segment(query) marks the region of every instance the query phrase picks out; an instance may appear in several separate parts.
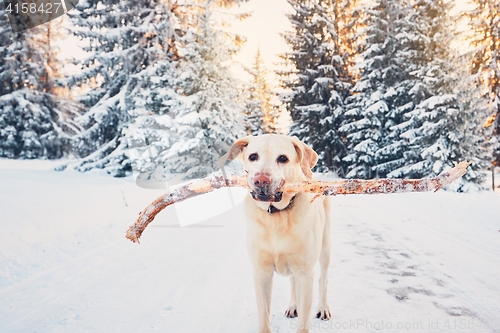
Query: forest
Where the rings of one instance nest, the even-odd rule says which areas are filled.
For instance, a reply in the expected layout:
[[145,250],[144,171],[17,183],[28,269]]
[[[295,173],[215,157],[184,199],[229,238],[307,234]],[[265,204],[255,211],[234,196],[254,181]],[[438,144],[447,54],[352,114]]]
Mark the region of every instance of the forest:
[[[281,33],[290,50],[280,55],[281,69],[273,71],[267,69],[258,50],[246,79],[230,70],[246,38],[231,28],[231,22],[245,19],[252,14],[235,11],[246,0],[82,0],[65,16],[24,31],[14,32],[7,16],[7,8],[0,2],[0,157],[11,159],[61,159],[65,161],[60,168],[82,171],[102,169],[114,177],[126,177],[137,171],[159,180],[173,174],[183,174],[186,179],[202,177],[215,170],[218,160],[238,137],[283,132],[297,137],[312,147],[320,156],[315,172],[332,172],[342,178],[410,178],[433,177],[462,160],[473,161],[470,170],[455,190],[460,191],[483,187],[485,179],[500,163],[500,20],[500,0],[471,0],[466,9],[448,0],[286,0],[292,9],[287,15],[292,28]],[[81,41],[83,57],[75,58],[70,72],[60,60],[60,40],[70,35]],[[284,112],[292,119],[285,131],[276,124]],[[269,84],[270,74],[278,78],[279,87]]]

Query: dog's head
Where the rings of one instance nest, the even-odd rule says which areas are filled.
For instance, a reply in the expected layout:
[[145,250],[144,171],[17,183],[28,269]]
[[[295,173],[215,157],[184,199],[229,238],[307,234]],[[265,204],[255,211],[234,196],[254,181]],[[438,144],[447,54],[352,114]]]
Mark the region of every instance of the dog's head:
[[[223,164],[228,160],[232,160],[241,154],[246,172],[248,173],[248,183],[251,189],[252,196],[256,201],[265,202],[276,202],[273,205],[280,209],[287,206],[293,194],[284,193],[280,190],[285,183],[291,183],[303,181],[312,178],[312,174],[311,170],[315,165],[318,159],[318,155],[309,147],[295,137],[289,137],[282,135],[268,134],[259,136],[248,136],[235,142],[228,153],[222,157],[220,162]],[[266,205],[261,205],[265,209]]]

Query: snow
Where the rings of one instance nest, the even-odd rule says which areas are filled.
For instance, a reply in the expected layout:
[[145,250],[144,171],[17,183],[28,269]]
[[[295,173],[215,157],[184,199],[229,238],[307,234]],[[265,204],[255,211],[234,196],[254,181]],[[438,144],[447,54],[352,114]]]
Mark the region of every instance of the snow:
[[376,102],[367,108],[366,109],[364,112],[366,115],[371,116],[376,116],[381,113],[385,114],[389,109],[385,101],[380,101]]
[[[18,161],[0,160],[0,314],[1,332],[257,332],[257,316],[250,262],[246,253],[245,238],[246,224],[240,199],[234,196],[234,203],[227,203],[228,193],[221,189],[203,197],[204,208],[187,199],[193,213],[213,216],[195,224],[180,228],[181,219],[192,221],[188,215],[179,219],[180,210],[172,207],[160,213],[144,233],[139,246],[125,239],[125,231],[134,221],[138,213],[165,191],[138,188],[133,177],[117,179],[98,173],[56,172],[51,169],[58,164],[51,161]],[[329,301],[333,319],[327,323],[312,319],[313,332],[500,332],[500,286],[498,282],[500,274],[500,200],[499,193],[481,192],[462,194],[442,192],[332,197],[332,259],[329,275]],[[271,314],[273,332],[294,332],[298,322],[283,315],[289,301],[289,279],[275,275]]]

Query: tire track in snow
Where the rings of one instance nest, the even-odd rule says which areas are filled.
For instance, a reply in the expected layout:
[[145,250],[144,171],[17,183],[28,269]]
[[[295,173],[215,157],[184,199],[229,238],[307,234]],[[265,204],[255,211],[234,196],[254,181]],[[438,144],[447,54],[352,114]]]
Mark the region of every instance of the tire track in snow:
[[[430,260],[431,257],[422,255],[422,248],[426,246],[429,251],[437,251],[436,247],[429,248],[426,244],[416,244],[412,242],[402,242],[397,240],[403,239],[401,233],[392,229],[385,229],[384,234],[389,236],[392,240],[415,255],[415,259],[422,265],[432,269],[432,273],[425,272],[430,277],[439,280],[436,276],[443,277],[448,277],[446,280],[446,288],[465,302],[467,308],[473,309],[474,313],[465,315],[474,316],[486,324],[495,332],[500,332],[500,322],[498,318],[499,309],[494,309],[483,301],[479,301],[478,297],[484,299],[484,293],[482,296],[478,295],[477,288],[473,291],[470,287],[479,285],[480,283],[475,276],[466,276],[462,272],[470,272],[475,270],[468,265],[464,267],[459,267],[465,262],[460,260],[453,262],[447,262],[447,266],[453,265],[456,267],[454,272],[447,271],[435,260]],[[500,266],[500,260],[495,256],[488,253],[487,255],[483,250],[463,242],[457,239],[442,233],[423,224],[419,224],[419,227],[425,229],[428,234],[432,233],[439,236],[443,243],[438,245],[443,246],[444,242],[450,242],[465,248],[469,251],[477,253],[470,256],[480,259],[484,266],[498,271]],[[488,286],[496,295],[500,295],[500,291],[496,285]],[[467,285],[460,280],[467,280],[475,283]],[[450,313],[449,310],[444,305],[442,309]],[[436,307],[440,307],[439,303],[435,303]],[[460,315],[460,311],[453,315]],[[463,274],[458,275],[459,271]]]
[[[370,235],[372,242],[379,242],[380,246],[370,247],[362,244],[367,242],[360,239],[353,244],[359,248],[370,250],[363,254],[377,257],[377,251],[387,258],[377,263],[391,275],[403,264],[409,267],[418,268],[415,275],[411,272],[402,272],[403,277],[399,278],[403,283],[404,275],[407,274],[406,283],[411,282],[406,291],[414,293],[423,293],[434,299],[433,305],[449,314],[452,319],[458,316],[472,317],[488,325],[490,329],[489,332],[498,330],[498,321],[495,310],[477,300],[477,296],[472,291],[466,292],[462,290],[469,290],[461,280],[465,279],[461,271],[447,272],[435,259],[431,259],[426,253],[439,251],[439,248],[446,245],[434,243],[413,241],[410,237],[416,236],[415,229],[413,233],[394,229],[397,224],[387,222],[379,217],[390,215],[390,209],[384,205],[367,205],[370,209],[359,209],[354,213],[347,220],[358,228],[357,233]],[[441,282],[446,281],[443,286],[454,298],[458,298],[465,306],[457,307],[442,305],[438,297],[449,297],[442,294],[437,294],[425,289],[435,282]],[[483,251],[471,245],[465,245],[460,241],[448,236],[443,239],[466,248],[477,253],[471,256],[484,262],[485,258]],[[411,221],[412,224],[422,228],[418,231],[422,234],[419,239],[427,237],[434,231],[418,221]],[[388,290],[389,293],[401,291],[401,302],[406,298],[405,288],[393,288]],[[421,288],[422,280],[410,281],[413,277],[423,275],[428,281],[424,284],[425,288]],[[395,259],[391,253],[410,254],[412,255]],[[494,255],[488,255],[488,259],[496,260]],[[459,310],[453,314],[452,309]],[[402,264],[396,265],[397,260]],[[493,265],[492,267],[499,267],[500,265]],[[473,309],[472,313],[467,308]],[[476,280],[474,285],[479,284]],[[398,282],[398,278],[393,280]],[[398,297],[397,292],[394,296]]]

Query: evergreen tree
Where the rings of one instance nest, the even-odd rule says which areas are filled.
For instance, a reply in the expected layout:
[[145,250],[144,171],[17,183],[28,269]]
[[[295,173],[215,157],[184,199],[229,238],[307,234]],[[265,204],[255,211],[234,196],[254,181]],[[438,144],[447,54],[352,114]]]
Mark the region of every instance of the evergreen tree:
[[130,112],[132,119],[122,131],[121,145],[122,149],[130,161],[134,170],[140,173],[138,177],[144,180],[152,180],[165,184],[167,170],[161,158],[179,139],[176,133],[174,119],[185,106],[181,96],[175,90],[175,82],[177,75],[177,62],[165,59],[157,61],[155,66],[150,67],[144,75],[145,79],[141,84],[141,88],[133,100],[135,109]]
[[254,82],[246,83],[245,109],[243,113],[244,117],[245,130],[247,135],[255,135],[253,136],[264,134],[264,127],[263,125],[264,115],[262,111],[262,103],[259,97],[256,84]]
[[68,153],[70,149],[69,139],[70,135],[75,134],[80,129],[71,122],[72,115],[69,107],[65,107],[52,92],[53,85],[54,59],[56,51],[51,44],[50,23],[22,32],[12,32],[4,7],[3,2],[0,6],[0,156],[11,158],[59,158]]
[[406,24],[405,17],[405,9],[400,2],[384,0],[378,0],[365,10],[366,18],[363,22],[366,26],[363,32],[364,37],[359,46],[362,50],[357,67],[359,71],[359,77],[352,90],[352,95],[346,99],[345,114],[346,121],[340,130],[347,138],[349,154],[342,160],[347,164],[346,177],[366,179],[376,177],[383,177],[392,169],[404,165],[403,152],[403,147],[399,144],[393,142],[396,133],[390,130],[391,126],[401,123],[402,115],[413,107],[413,96],[409,93],[412,86],[408,73],[407,60],[401,53],[402,45],[397,38],[398,34],[403,31]]
[[[222,25],[224,12],[220,10],[220,2],[208,0],[191,6],[188,25],[192,28],[187,30],[181,40],[182,46],[181,50],[182,56],[181,64],[183,74],[179,78],[179,85],[185,98],[185,107],[175,119],[175,129],[179,139],[163,157],[171,172],[184,173],[186,178],[201,177],[215,170],[219,157],[225,154],[235,140],[245,134],[241,117],[244,108],[241,83],[233,77],[229,68],[232,57],[239,49],[241,37],[228,33]],[[235,2],[225,1],[224,6],[229,7]]]
[[[414,0],[403,3],[384,0],[378,0],[367,11],[367,25],[360,64],[360,78],[353,90],[353,96],[347,100],[346,113],[347,122],[341,128],[348,139],[349,154],[343,160],[349,163],[347,176],[354,178],[399,177],[417,178],[434,176],[461,160],[474,160],[474,170],[484,167],[484,140],[480,124],[484,118],[481,108],[471,91],[461,84],[464,80],[464,73],[457,73],[460,65],[451,44],[456,34],[449,14],[452,3],[441,1]],[[464,179],[481,183],[480,173],[470,172]]]
[[[89,57],[78,63],[81,67],[81,71],[67,79],[67,84],[71,87],[92,87],[77,98],[87,109],[86,113],[77,119],[84,130],[75,140],[75,154],[84,158],[76,168],[83,171],[95,168],[105,168],[111,175],[122,176],[129,174],[132,169],[132,162],[127,155],[128,140],[124,138],[126,132],[131,133],[133,129],[126,131],[132,120],[141,115],[147,115],[149,111],[140,105],[136,109],[136,104],[144,95],[143,89],[152,81],[150,77],[169,70],[175,33],[172,21],[173,8],[167,8],[163,1],[153,0],[144,1],[130,0],[118,1],[106,0],[89,0],[78,4],[69,15],[74,25],[72,32],[75,36],[88,41],[85,51],[89,52]],[[153,109],[158,110],[158,96],[153,94],[149,99],[154,104]]]
[[152,0],[145,2],[130,0],[118,2],[96,0],[77,5],[77,12],[72,17],[77,27],[73,34],[90,40],[90,44],[86,49],[92,55],[81,63],[83,69],[81,73],[70,78],[70,85],[93,85],[93,89],[78,98],[88,107],[88,112],[79,120],[86,129],[79,137],[79,154],[85,157],[76,168],[83,171],[95,168],[103,168],[115,176],[125,176],[134,168],[147,178],[152,177],[162,181],[166,172],[187,173],[187,177],[201,176],[210,171],[217,159],[241,132],[237,120],[233,116],[234,112],[241,114],[238,84],[230,78],[228,68],[231,55],[236,51],[237,46],[225,44],[229,33],[223,30],[221,21],[212,14],[212,10],[231,6],[239,2],[234,0],[198,1],[193,2]]
[[288,16],[294,30],[283,35],[292,50],[282,56],[287,66],[291,66],[291,70],[279,72],[284,88],[291,90],[290,94],[283,95],[282,100],[286,105],[293,121],[290,132],[315,149],[319,154],[318,171],[339,169],[345,149],[343,139],[337,130],[343,119],[343,102],[348,93],[350,84],[342,79],[347,77],[343,60],[339,53],[338,31],[334,22],[340,18],[333,15],[349,15],[336,10],[339,5],[339,1],[315,0],[287,0],[295,11]]
[[276,132],[276,117],[272,103],[273,96],[269,85],[267,81],[267,73],[268,73],[261,55],[260,47],[258,48],[252,68],[246,70],[251,76],[251,81],[247,90],[249,95],[246,98],[245,121],[247,134],[252,135],[256,135]]
[[335,31],[338,31],[338,38],[334,40],[337,49],[342,59],[342,65],[343,69],[340,73],[340,77],[342,81],[347,82],[353,87],[357,79],[356,74],[356,59],[359,54],[360,48],[359,40],[361,39],[363,29],[366,23],[365,7],[362,1],[356,0],[338,0],[333,3],[334,17],[336,18],[333,22]]
[[472,66],[471,71],[475,78],[479,82],[479,86],[484,88],[483,94],[483,98],[489,102],[489,107],[491,115],[486,124],[487,127],[492,127],[494,136],[497,136],[492,141],[497,143],[492,145],[493,153],[493,158],[497,166],[500,165],[500,100],[498,96],[500,93],[500,67],[497,60],[500,59],[500,49],[498,46],[500,42],[500,2],[497,0],[473,0],[470,2],[474,5],[474,9],[465,14],[469,19],[469,26],[473,32],[470,38],[470,43],[473,48],[472,57]]
[[[414,68],[410,67],[410,74],[415,78],[415,84],[410,92],[423,98],[405,118],[413,125],[399,135],[400,142],[405,148],[405,166],[391,172],[388,176],[416,178],[436,176],[447,168],[453,167],[453,162],[475,159],[474,170],[483,167],[478,150],[483,136],[478,130],[483,120],[480,111],[473,108],[465,90],[459,89],[459,80],[464,80],[453,75],[456,71],[457,58],[452,46],[455,30],[450,14],[452,3],[443,1],[416,0],[411,3],[408,21],[415,26],[411,30],[414,34],[412,39],[416,42],[412,53],[408,53],[411,57]],[[465,179],[479,183],[481,182],[480,174],[470,172]]]
[[421,153],[425,148],[423,142],[419,141],[422,122],[419,118],[421,110],[416,107],[427,99],[437,95],[451,93],[450,77],[451,71],[447,64],[453,60],[449,50],[451,48],[450,41],[453,35],[451,30],[447,30],[449,21],[442,11],[436,12],[436,8],[431,9],[416,0],[409,0],[399,12],[400,19],[393,34],[397,44],[397,48],[395,56],[401,72],[399,84],[395,86],[396,95],[391,91],[391,95],[396,102],[387,114],[387,134],[386,139],[376,153],[376,162],[373,168],[379,176],[419,178],[429,174],[428,167],[415,172],[421,165],[422,158]]
[[[484,168],[483,135],[480,124],[484,118],[473,97],[461,84],[465,75],[456,75],[460,64],[452,47],[452,40],[456,36],[452,19],[449,15],[452,4],[448,2],[438,2],[422,0],[415,0],[408,3],[400,21],[392,35],[397,41],[397,51],[392,61],[400,66],[399,76],[402,80],[391,87],[384,95],[387,107],[384,113],[379,117],[381,133],[378,148],[373,154],[372,169],[376,176],[419,178],[436,176],[460,160],[474,160],[473,170]],[[481,183],[480,173],[471,172],[464,178],[468,181]]]

